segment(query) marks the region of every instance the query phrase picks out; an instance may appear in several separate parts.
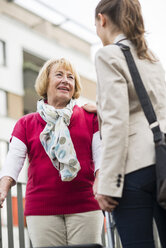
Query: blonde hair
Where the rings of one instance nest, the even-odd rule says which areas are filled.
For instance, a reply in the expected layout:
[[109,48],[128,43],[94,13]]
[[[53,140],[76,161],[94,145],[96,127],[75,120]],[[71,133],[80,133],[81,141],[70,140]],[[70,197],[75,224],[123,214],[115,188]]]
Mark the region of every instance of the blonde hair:
[[112,22],[124,33],[127,38],[128,39],[135,45],[138,57],[141,59],[147,59],[152,62],[155,62],[156,60],[154,56],[150,51],[149,53],[148,47],[146,41],[144,37],[145,32],[144,23],[141,11],[141,7],[139,1],[137,0],[101,0],[98,4],[95,10],[95,16],[97,19],[99,13],[107,15]]
[[39,73],[35,83],[35,89],[38,95],[41,97],[46,99],[47,97],[47,90],[49,82],[49,74],[51,69],[54,64],[57,64],[58,66],[57,70],[58,69],[61,67],[65,69],[65,70],[69,70],[74,76],[75,80],[75,89],[74,94],[72,98],[76,99],[79,98],[81,91],[81,86],[80,77],[79,75],[72,64],[66,59],[65,58],[61,58],[59,59],[51,59],[45,62]]

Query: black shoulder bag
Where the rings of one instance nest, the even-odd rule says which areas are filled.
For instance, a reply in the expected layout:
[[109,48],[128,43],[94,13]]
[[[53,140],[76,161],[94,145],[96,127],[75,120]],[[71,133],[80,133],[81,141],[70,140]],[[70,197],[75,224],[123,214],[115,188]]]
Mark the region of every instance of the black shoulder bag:
[[160,127],[150,99],[144,86],[141,78],[137,68],[129,47],[121,43],[116,43],[121,49],[126,59],[127,63],[133,82],[136,92],[143,110],[146,117],[149,123],[149,125],[153,133],[153,139],[155,144],[156,164],[156,170],[157,190],[157,200],[159,204],[162,208],[166,209],[166,134],[163,133],[160,129]]

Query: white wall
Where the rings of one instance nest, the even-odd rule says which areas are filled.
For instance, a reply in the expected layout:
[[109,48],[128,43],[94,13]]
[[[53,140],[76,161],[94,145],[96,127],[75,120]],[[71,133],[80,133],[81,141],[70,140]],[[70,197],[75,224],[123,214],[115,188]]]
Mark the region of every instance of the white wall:
[[5,117],[1,117],[0,120],[0,140],[3,140],[9,142],[11,135],[12,131],[16,121],[10,118]]

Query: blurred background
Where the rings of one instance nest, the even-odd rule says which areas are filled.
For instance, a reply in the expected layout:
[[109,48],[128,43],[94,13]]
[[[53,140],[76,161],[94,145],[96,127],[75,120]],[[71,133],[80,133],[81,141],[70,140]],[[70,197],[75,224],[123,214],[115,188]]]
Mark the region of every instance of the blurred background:
[[[0,0],[0,168],[3,166],[5,159],[12,130],[17,120],[24,114],[36,111],[36,102],[38,98],[34,89],[34,83],[40,68],[46,60],[55,57],[65,57],[72,61],[80,74],[83,88],[81,96],[78,100],[79,105],[89,102],[95,103],[96,97],[96,76],[94,64],[94,57],[96,52],[102,45],[95,32],[94,10],[99,0],[12,0]],[[150,48],[153,49],[160,59],[166,70],[166,31],[165,27],[166,23],[166,2],[162,0],[140,0],[145,21],[146,37]],[[15,247],[18,247],[18,234],[17,229],[18,223],[17,219],[18,215],[17,211],[17,193],[15,188],[12,188],[12,214],[14,229],[14,241]],[[2,209],[2,231],[3,247],[8,248],[7,232],[6,207]],[[19,182],[26,183],[28,162],[26,161],[24,168],[19,177]],[[23,186],[23,197],[24,199],[25,186]],[[29,247],[29,241],[26,241],[26,247]]]

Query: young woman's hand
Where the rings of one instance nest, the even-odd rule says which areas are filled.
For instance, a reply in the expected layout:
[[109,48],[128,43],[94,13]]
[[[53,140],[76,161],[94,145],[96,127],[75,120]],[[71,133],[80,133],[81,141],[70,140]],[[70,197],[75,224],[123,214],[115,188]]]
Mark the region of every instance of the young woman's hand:
[[115,200],[110,196],[98,194],[97,193],[96,198],[97,200],[101,209],[108,212],[112,212],[118,205],[118,202]]
[[95,104],[88,103],[82,106],[82,108],[88,112],[93,113],[97,113],[97,108]]

